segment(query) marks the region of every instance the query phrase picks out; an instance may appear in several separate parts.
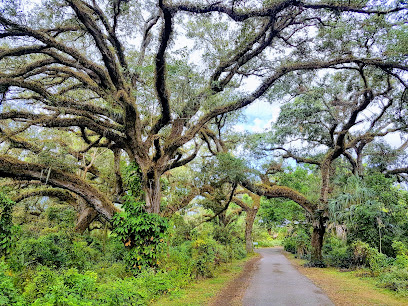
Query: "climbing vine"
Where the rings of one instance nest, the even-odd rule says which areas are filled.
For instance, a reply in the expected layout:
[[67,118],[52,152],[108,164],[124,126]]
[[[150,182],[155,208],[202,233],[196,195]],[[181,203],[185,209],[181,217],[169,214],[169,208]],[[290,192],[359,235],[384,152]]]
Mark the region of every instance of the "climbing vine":
[[0,216],[0,256],[8,256],[16,241],[16,235],[18,231],[18,226],[14,225],[12,221],[12,211],[15,203],[7,197],[4,193],[0,192],[0,211],[1,209]]
[[133,163],[125,168],[125,173],[124,177],[127,188],[127,194],[124,196],[123,211],[115,215],[112,221],[114,229],[113,232],[124,244],[128,251],[125,258],[128,265],[137,272],[139,272],[146,268],[151,267],[155,268],[158,264],[157,259],[157,255],[162,247],[168,226],[167,219],[153,213],[148,213],[145,209],[145,202],[142,200],[143,194],[140,183],[141,177],[139,169],[137,165]]

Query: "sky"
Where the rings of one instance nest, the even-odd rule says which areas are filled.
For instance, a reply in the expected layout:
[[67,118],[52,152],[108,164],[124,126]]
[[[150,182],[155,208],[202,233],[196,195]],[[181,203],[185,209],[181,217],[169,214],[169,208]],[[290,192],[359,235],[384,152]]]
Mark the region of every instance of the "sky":
[[251,132],[261,132],[269,128],[270,128],[272,122],[276,120],[279,114],[279,105],[269,103],[263,100],[259,100],[251,104],[243,110],[243,112],[246,118],[245,122],[239,123],[234,127],[237,132],[242,132],[246,131]]

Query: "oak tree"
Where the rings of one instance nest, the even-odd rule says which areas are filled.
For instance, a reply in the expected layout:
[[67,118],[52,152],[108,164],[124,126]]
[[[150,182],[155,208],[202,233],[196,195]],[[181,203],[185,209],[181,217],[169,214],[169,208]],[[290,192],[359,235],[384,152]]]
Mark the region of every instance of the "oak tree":
[[[0,119],[2,141],[20,150],[18,155],[5,153],[0,156],[0,176],[22,180],[40,180],[47,168],[47,183],[70,191],[85,199],[90,207],[109,220],[117,210],[112,203],[115,197],[104,193],[87,179],[70,172],[23,159],[30,152],[37,154],[47,148],[34,137],[23,137],[26,131],[39,134],[60,129],[82,140],[82,148],[75,147],[67,140],[49,153],[56,155],[64,146],[79,153],[102,147],[111,150],[117,187],[113,193],[121,193],[121,182],[118,164],[124,156],[138,164],[142,173],[142,182],[148,212],[159,212],[161,195],[160,177],[167,171],[185,164],[196,158],[199,142],[194,150],[187,150],[212,120],[226,113],[238,110],[265,96],[285,76],[291,76],[294,72],[332,68],[341,69],[350,64],[377,67],[397,77],[399,71],[406,70],[406,62],[399,49],[384,49],[380,38],[383,32],[396,27],[400,31],[407,7],[400,1],[384,4],[368,1],[315,1],[311,0],[253,1],[175,1],[163,0],[138,2],[121,0],[104,1],[88,0],[42,1],[38,3],[19,7],[17,1],[2,1],[0,17],[0,88],[2,108]],[[373,34],[365,44],[354,43],[354,35],[362,36],[366,31]],[[348,33],[344,26],[352,21],[353,31]]]

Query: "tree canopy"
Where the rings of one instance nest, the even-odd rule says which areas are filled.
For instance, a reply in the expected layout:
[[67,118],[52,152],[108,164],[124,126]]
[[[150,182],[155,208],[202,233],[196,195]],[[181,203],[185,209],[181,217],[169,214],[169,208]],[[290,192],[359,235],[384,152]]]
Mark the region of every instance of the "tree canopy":
[[[161,188],[160,177],[168,170],[187,164],[197,156],[202,143],[220,145],[219,136],[211,127],[220,123],[224,114],[236,111],[260,99],[275,95],[280,87],[303,87],[299,79],[306,74],[328,69],[353,71],[362,81],[354,83],[356,109],[351,107],[349,120],[342,125],[344,131],[356,124],[358,113],[378,95],[388,93],[387,85],[381,85],[377,92],[372,88],[365,71],[375,70],[387,84],[400,90],[407,86],[404,74],[408,68],[403,46],[406,41],[406,4],[402,1],[392,1],[386,4],[375,1],[217,1],[146,1],[139,3],[121,0],[107,1],[74,0],[60,1],[50,0],[28,5],[17,1],[3,1],[0,16],[0,83],[2,107],[0,118],[2,143],[0,161],[0,175],[18,180],[34,180],[71,191],[85,200],[90,208],[85,215],[99,213],[109,220],[117,210],[112,204],[123,191],[119,164],[124,158],[137,163],[140,168],[147,209],[151,212],[160,212]],[[106,157],[114,171],[114,175],[102,175],[94,159],[106,147]],[[343,140],[346,134],[340,131],[335,142],[335,155],[344,153]],[[62,154],[71,161],[69,167],[63,167]],[[385,99],[396,99],[399,93],[395,92]],[[310,95],[302,98],[306,101],[312,99]]]

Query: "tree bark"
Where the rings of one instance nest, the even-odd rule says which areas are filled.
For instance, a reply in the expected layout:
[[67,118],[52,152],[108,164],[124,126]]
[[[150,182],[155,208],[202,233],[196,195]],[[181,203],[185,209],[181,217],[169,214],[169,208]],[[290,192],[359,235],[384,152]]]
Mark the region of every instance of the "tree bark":
[[260,206],[261,196],[258,195],[252,192],[248,189],[245,189],[252,199],[253,203],[252,207],[240,199],[234,196],[232,200],[246,212],[245,238],[246,250],[247,253],[252,253],[253,251],[253,246],[252,233],[254,221],[257,213]]
[[246,212],[246,220],[245,233],[246,251],[247,253],[251,253],[253,252],[253,248],[252,231],[255,218],[257,213],[257,209],[248,209]]
[[314,219],[312,223],[313,229],[311,240],[311,253],[310,266],[317,267],[325,267],[323,259],[322,250],[324,237],[326,229],[325,217],[321,211],[319,211],[319,215]]
[[[43,183],[56,187],[62,188],[70,191],[78,195],[88,202],[87,203],[106,219],[110,221],[114,214],[119,211],[106,196],[94,187],[78,177],[66,172],[56,169],[48,168],[48,179]],[[41,180],[43,176],[42,171],[47,168],[45,165],[25,162],[19,160],[11,157],[0,156],[0,176],[5,177],[11,177],[15,179],[30,179]]]
[[147,212],[152,213],[159,213],[160,211],[161,190],[160,175],[160,174],[155,171],[152,171],[145,175],[143,180],[144,182],[143,186],[145,195],[146,207]]
[[97,211],[90,207],[87,207],[86,209],[82,211],[78,219],[77,223],[74,230],[81,234],[86,230],[91,222],[95,219],[98,214]]

